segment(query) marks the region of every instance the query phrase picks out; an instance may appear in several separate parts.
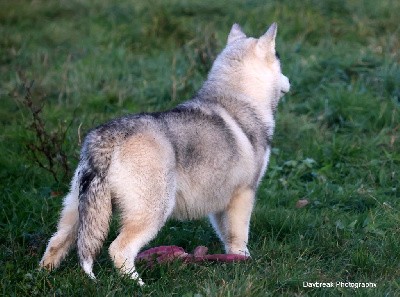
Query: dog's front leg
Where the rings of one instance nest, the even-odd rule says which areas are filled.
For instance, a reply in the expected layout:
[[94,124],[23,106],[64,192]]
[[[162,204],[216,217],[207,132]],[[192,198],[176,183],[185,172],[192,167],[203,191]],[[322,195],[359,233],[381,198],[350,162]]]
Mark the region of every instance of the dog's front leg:
[[218,235],[224,244],[226,253],[231,254],[237,254],[249,256],[250,255],[247,247],[249,232],[250,219],[253,207],[255,194],[253,189],[246,188],[237,190],[232,197],[230,202],[224,211],[209,215],[212,224]]

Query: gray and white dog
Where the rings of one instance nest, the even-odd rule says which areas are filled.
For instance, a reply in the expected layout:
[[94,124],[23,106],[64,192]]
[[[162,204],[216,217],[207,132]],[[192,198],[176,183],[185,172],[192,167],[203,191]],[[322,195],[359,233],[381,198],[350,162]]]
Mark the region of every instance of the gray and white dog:
[[122,272],[143,284],[135,269],[134,260],[140,249],[154,237],[170,216],[180,220],[195,219],[208,216],[216,232],[225,246],[226,253],[249,255],[248,247],[249,223],[255,199],[255,193],[269,161],[271,141],[275,127],[274,116],[279,99],[290,89],[289,79],[281,73],[280,61],[275,50],[277,26],[274,22],[259,39],[247,37],[238,25],[234,24],[229,34],[226,47],[216,59],[205,83],[192,99],[167,112],[130,115],[113,120],[90,131],[84,141],[79,164],[71,184],[71,190],[65,198],[57,231],[50,240],[40,265],[48,269],[56,268],[76,241],[81,265],[90,278],[95,278],[92,270],[94,258],[99,251],[108,233],[113,202],[121,212],[121,231],[109,248],[109,253],[115,265]]

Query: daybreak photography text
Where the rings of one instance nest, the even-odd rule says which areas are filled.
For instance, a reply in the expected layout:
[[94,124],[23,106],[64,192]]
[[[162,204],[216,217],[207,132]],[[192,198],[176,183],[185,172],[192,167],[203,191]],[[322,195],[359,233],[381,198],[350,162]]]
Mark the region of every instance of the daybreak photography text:
[[306,288],[351,288],[355,289],[362,288],[375,288],[377,287],[376,283],[370,282],[344,282],[340,281],[332,282],[308,282],[304,281],[303,283],[303,287]]

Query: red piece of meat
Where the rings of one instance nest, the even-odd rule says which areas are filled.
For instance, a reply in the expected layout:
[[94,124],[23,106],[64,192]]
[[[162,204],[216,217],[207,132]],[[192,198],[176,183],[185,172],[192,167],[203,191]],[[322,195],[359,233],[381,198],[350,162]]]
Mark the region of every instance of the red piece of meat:
[[203,246],[199,246],[195,248],[193,254],[186,253],[184,249],[180,247],[176,246],[158,246],[160,247],[151,248],[138,254],[135,261],[142,262],[146,262],[148,266],[151,266],[158,262],[159,264],[173,261],[179,259],[186,263],[196,263],[208,261],[217,262],[236,262],[248,260],[251,257],[247,256],[234,254],[207,254],[208,248]]

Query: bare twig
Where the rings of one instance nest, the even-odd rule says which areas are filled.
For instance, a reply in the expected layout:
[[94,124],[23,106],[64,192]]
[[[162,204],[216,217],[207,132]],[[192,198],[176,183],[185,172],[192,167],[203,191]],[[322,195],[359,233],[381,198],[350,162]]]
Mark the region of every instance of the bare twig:
[[30,153],[34,162],[40,167],[50,172],[56,182],[60,181],[59,176],[60,170],[63,174],[62,179],[66,178],[70,173],[70,167],[69,167],[67,155],[63,149],[63,144],[65,140],[67,132],[72,122],[65,128],[59,126],[54,132],[49,132],[46,128],[42,115],[43,105],[38,106],[33,103],[31,91],[34,83],[33,79],[29,84],[25,84],[25,94],[23,102],[32,116],[32,121],[28,127],[34,134],[34,139],[26,145],[26,147]]
[[81,130],[82,122],[81,122],[78,127],[78,143],[80,147],[81,144]]

